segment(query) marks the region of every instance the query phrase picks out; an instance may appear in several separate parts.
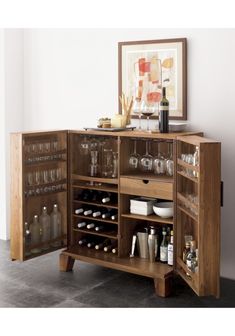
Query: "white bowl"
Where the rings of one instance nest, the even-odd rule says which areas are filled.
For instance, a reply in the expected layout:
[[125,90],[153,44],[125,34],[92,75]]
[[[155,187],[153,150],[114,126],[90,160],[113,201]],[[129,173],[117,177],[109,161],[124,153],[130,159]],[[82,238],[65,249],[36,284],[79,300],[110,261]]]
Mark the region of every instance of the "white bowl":
[[155,214],[163,218],[168,218],[173,217],[173,202],[158,202],[160,203],[155,203],[153,206],[153,210]]

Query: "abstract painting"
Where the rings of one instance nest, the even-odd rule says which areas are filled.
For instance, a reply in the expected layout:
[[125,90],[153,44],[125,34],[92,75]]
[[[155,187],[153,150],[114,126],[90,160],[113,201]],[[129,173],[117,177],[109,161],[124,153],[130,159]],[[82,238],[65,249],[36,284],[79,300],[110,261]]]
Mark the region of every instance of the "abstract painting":
[[[162,96],[162,88],[166,86],[166,96],[169,101],[169,115],[171,119],[187,119],[187,72],[187,63],[186,38],[179,38],[173,39],[145,41],[119,42],[119,96],[124,92],[127,97],[133,97],[134,102],[144,102],[148,104],[154,103],[158,106]],[[150,118],[158,118],[158,112],[157,112]],[[132,119],[138,117],[132,112]]]

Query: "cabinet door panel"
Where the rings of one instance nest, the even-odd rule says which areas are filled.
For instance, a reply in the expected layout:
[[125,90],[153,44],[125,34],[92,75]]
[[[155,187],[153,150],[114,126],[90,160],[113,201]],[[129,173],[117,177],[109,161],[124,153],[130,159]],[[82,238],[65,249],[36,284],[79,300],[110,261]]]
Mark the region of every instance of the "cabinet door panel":
[[[181,276],[199,296],[210,295],[219,296],[220,233],[220,210],[221,148],[220,143],[213,140],[197,136],[184,136],[178,138],[177,149],[177,222],[176,269]],[[190,271],[183,260],[183,251],[185,244],[185,240],[187,235],[192,235],[196,242],[198,265],[195,272]],[[198,165],[194,166],[195,162],[190,154],[194,154],[196,150],[198,147],[199,158]]]
[[[66,245],[67,235],[67,180],[68,176],[67,171],[67,143],[68,131],[54,131],[52,132],[22,133],[11,134],[11,258],[23,261],[55,250]],[[36,245],[30,228],[35,215],[40,216],[42,209],[45,205],[50,216],[54,204],[57,204],[61,215],[61,231],[55,234],[46,242],[42,242],[40,238]],[[29,230],[26,235],[25,224],[27,221]],[[51,227],[52,225],[50,220],[50,232],[52,232]],[[37,254],[32,251],[38,250]]]

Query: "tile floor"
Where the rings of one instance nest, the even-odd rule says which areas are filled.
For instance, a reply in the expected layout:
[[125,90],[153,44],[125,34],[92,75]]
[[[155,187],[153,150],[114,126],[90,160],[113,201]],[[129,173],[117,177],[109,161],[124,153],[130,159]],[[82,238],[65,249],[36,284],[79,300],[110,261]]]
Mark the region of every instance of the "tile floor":
[[59,272],[58,263],[59,252],[55,252],[23,263],[11,261],[9,253],[9,242],[0,241],[0,307],[81,307],[85,308],[92,307],[235,307],[235,281],[221,278],[221,299],[216,299],[212,297],[200,298],[196,296],[192,290],[179,279],[175,281],[176,285],[174,294],[168,298],[163,298],[157,297],[154,293],[153,281],[151,279],[109,269],[77,261],[75,262],[74,271],[66,273]]

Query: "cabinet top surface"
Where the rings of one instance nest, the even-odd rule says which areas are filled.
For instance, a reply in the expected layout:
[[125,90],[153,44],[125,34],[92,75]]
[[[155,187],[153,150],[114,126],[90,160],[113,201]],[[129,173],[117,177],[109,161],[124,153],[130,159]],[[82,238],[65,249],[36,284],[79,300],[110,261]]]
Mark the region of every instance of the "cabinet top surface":
[[44,131],[36,131],[22,132],[10,133],[12,134],[16,134],[21,135],[27,137],[44,135],[48,135],[52,133],[61,132],[67,132],[71,134],[92,135],[102,136],[123,137],[145,138],[167,139],[175,139],[181,136],[198,135],[202,135],[202,132],[182,132],[162,133],[154,131],[149,133],[145,131],[124,131],[116,132],[108,131],[80,130],[46,130]]

